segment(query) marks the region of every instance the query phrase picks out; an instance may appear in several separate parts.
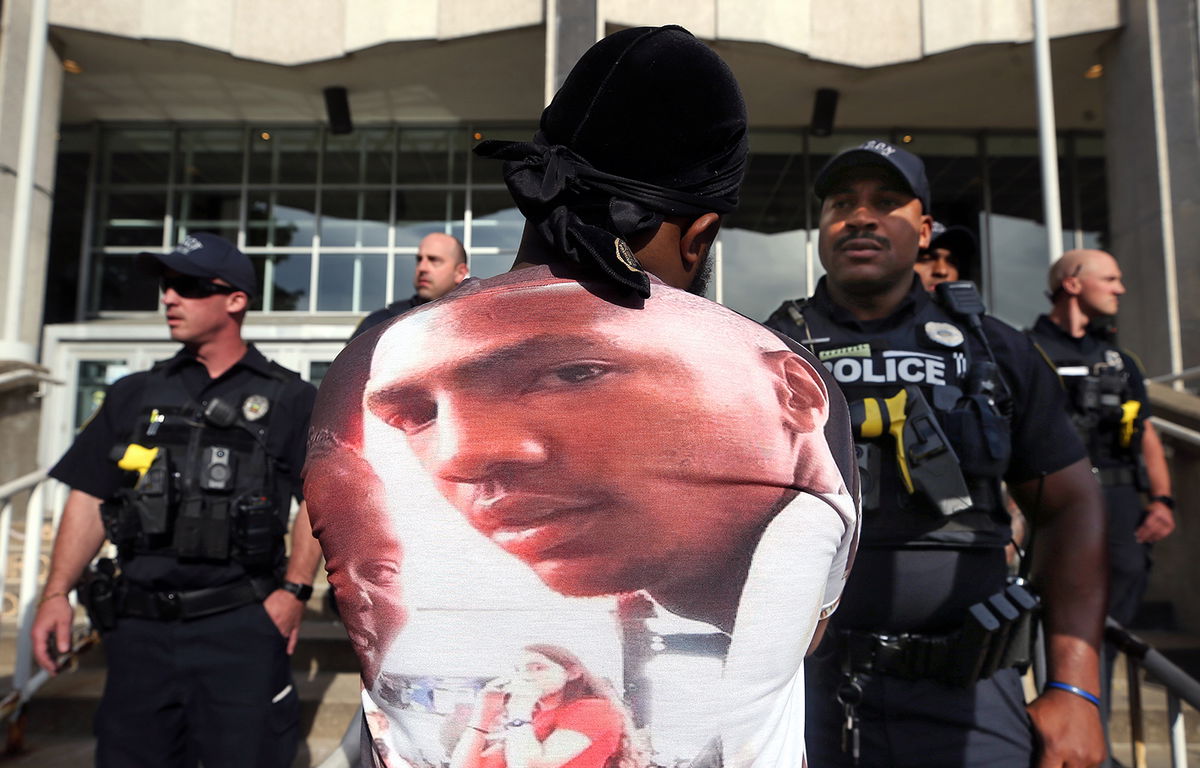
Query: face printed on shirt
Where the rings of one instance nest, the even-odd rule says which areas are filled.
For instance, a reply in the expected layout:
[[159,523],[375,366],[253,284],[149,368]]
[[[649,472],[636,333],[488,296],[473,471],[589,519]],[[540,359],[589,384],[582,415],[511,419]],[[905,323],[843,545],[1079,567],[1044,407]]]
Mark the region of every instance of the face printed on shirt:
[[341,446],[332,450],[310,455],[305,492],[315,536],[319,539],[326,557],[326,567],[342,621],[362,663],[364,682],[370,687],[378,675],[383,657],[403,626],[405,619],[401,579],[402,546],[387,507],[381,485],[370,466],[354,450]]
[[669,593],[715,576],[752,548],[758,534],[797,482],[838,485],[828,459],[801,460],[803,449],[824,422],[825,395],[810,368],[769,334],[702,300],[670,292],[635,311],[617,307],[572,282],[485,292],[456,299],[397,322],[378,341],[364,403],[371,414],[400,432],[439,490],[480,534],[529,565],[546,584],[566,595],[603,595],[642,589]]

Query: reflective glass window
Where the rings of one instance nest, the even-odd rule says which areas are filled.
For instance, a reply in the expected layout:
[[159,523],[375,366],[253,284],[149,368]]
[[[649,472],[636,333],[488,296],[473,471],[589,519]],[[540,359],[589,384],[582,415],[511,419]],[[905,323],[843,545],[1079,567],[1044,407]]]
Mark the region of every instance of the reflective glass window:
[[[524,217],[515,206],[511,195],[507,189],[474,189],[471,200],[472,224],[470,244],[472,248],[495,248],[515,252],[520,243],[525,223]],[[459,212],[451,234],[462,239],[466,237],[464,220]]]
[[251,310],[282,311],[308,311],[311,285],[311,271],[312,255],[308,253],[285,253],[279,254],[249,253],[248,255],[255,267],[259,288],[259,295],[253,298]]
[[241,192],[236,189],[217,190],[182,188],[176,194],[178,206],[176,216],[177,231],[175,237],[176,241],[191,232],[211,232],[236,243],[240,227]]
[[249,202],[247,211],[246,246],[275,248],[286,247],[304,247],[311,246],[316,227],[316,190],[290,190],[270,191],[252,190],[249,195]]
[[317,311],[354,311],[369,312],[383,307],[386,303],[387,255],[381,254],[322,253],[318,271]]
[[420,190],[397,190],[395,198],[396,247],[401,248],[416,248],[423,237],[433,232],[445,232],[448,222],[455,218],[455,211],[462,211],[464,192]]
[[323,248],[370,247],[386,247],[388,242],[390,193],[386,191],[357,191],[327,190],[322,193],[321,208],[321,244]]
[[[988,136],[986,145],[992,214],[989,219],[991,259],[990,274],[993,284],[988,292],[989,311],[1019,328],[1031,325],[1038,314],[1047,311],[1048,304],[1043,291],[1049,266],[1049,257],[1041,185],[1040,159],[1037,136]],[[1060,142],[1060,179],[1063,179],[1062,147]]]

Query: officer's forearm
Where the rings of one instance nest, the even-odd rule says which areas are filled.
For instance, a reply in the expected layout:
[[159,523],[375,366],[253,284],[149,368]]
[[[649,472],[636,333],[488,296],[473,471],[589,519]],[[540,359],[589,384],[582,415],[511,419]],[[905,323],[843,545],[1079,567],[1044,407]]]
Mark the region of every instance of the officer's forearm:
[[286,580],[303,584],[312,584],[322,554],[319,543],[313,535],[306,502],[301,502],[293,524],[291,547],[291,552],[288,562]]
[[1156,430],[1150,422],[1146,421],[1144,425],[1142,439],[1142,452],[1147,472],[1149,483],[1149,492],[1151,496],[1171,496],[1171,481],[1165,454],[1161,440]]
[[82,491],[72,489],[67,499],[53,548],[49,570],[44,591],[46,595],[69,592],[78,581],[84,570],[96,555],[106,538],[100,514],[101,500]]
[[1033,581],[1044,599],[1049,677],[1095,693],[1099,691],[1099,656],[1107,598],[1106,518],[1100,489],[1085,459],[1047,476],[1039,492],[1039,480],[1033,480],[1013,489],[1014,495],[1035,528],[1033,543]]

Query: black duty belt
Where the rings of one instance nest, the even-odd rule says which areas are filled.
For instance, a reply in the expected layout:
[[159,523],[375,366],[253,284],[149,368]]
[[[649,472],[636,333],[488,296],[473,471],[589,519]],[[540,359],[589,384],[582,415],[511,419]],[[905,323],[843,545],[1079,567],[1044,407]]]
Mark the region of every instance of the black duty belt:
[[1117,467],[1097,468],[1093,467],[1093,472],[1102,486],[1136,485],[1136,473],[1131,467]]
[[998,670],[1014,667],[1022,669],[1028,666],[1034,618],[1039,606],[1036,596],[1020,581],[969,607],[962,627],[948,634],[884,633],[840,629],[837,633],[842,673],[851,677],[857,674],[881,674],[909,680],[925,679],[938,681],[951,685],[967,685],[989,677]]
[[842,630],[839,634],[843,671],[851,673],[882,674],[910,680],[940,678],[945,667],[948,655],[957,643],[957,633],[941,635],[896,634],[892,635]]
[[279,584],[274,577],[257,578],[247,578],[230,584],[204,589],[180,591],[148,591],[130,583],[120,584],[117,615],[121,617],[131,617],[166,621],[194,619],[216,614],[257,602],[262,602]]

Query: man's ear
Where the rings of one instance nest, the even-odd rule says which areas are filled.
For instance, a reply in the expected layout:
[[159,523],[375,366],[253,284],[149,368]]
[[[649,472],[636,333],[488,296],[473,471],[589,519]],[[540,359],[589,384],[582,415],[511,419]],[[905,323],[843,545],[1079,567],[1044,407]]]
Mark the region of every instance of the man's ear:
[[469,268],[467,264],[459,262],[456,266],[454,272],[454,278],[456,286],[469,276]]
[[249,304],[249,299],[248,294],[239,290],[227,295],[226,300],[226,309],[229,314],[236,314],[247,311]]
[[776,375],[775,390],[785,425],[796,433],[811,433],[823,428],[827,420],[828,398],[819,376],[803,358],[788,349],[762,353],[768,366]]
[[928,249],[930,245],[932,237],[932,230],[933,220],[932,216],[926,214],[921,216],[921,222],[919,228],[919,249]]
[[693,221],[682,231],[679,245],[681,262],[684,270],[690,273],[703,263],[717,236],[721,223],[721,216],[713,211],[699,217]]
[[1062,280],[1061,288],[1063,292],[1070,296],[1078,296],[1082,290],[1082,280],[1077,276],[1067,276]]

